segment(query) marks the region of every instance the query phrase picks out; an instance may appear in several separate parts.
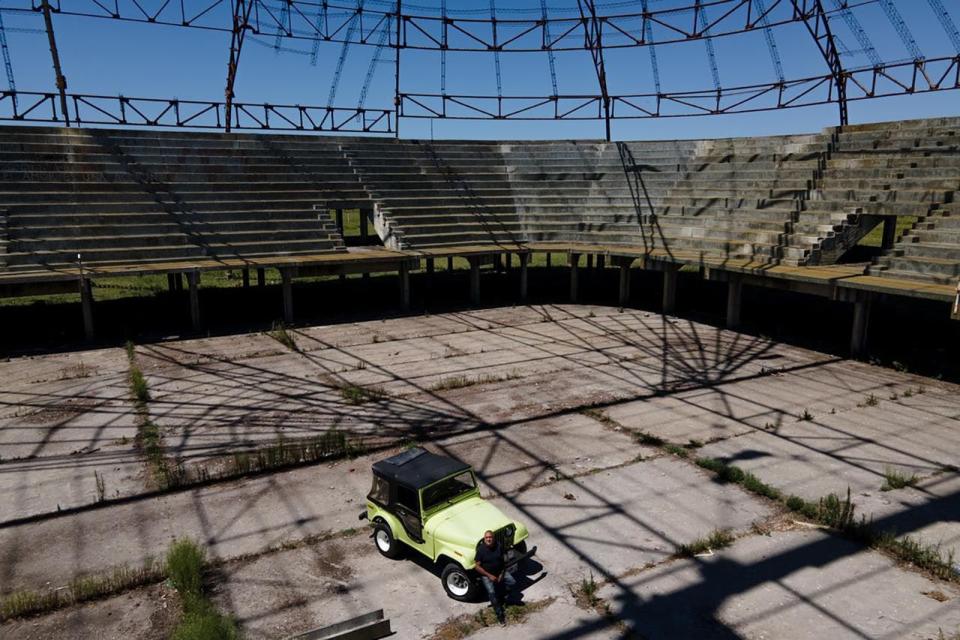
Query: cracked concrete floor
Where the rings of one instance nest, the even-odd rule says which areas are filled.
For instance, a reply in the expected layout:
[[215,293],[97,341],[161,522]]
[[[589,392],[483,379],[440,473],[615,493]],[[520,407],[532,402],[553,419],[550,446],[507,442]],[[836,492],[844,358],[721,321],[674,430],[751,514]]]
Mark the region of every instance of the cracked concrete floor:
[[[151,386],[150,416],[164,431],[167,456],[195,465],[284,437],[310,436],[335,428],[359,437],[429,435],[429,447],[463,458],[477,466],[487,496],[530,526],[547,576],[527,588],[526,600],[557,599],[519,627],[478,632],[476,637],[612,638],[631,627],[644,637],[809,637],[802,619],[815,619],[835,637],[935,637],[960,625],[957,589],[896,566],[885,557],[817,531],[751,525],[781,518],[773,506],[734,487],[719,485],[692,464],[635,443],[629,431],[641,430],[738,464],[776,487],[812,499],[850,487],[859,510],[899,532],[957,547],[960,480],[950,464],[960,458],[960,395],[953,386],[682,320],[636,311],[572,305],[506,308],[291,330],[297,352],[260,333],[138,346],[136,354]],[[0,467],[4,500],[0,528],[0,592],[64,585],[70,578],[160,556],[172,537],[189,535],[205,542],[219,560],[216,602],[237,616],[250,638],[273,637],[383,606],[403,637],[427,637],[448,617],[478,609],[445,599],[436,576],[414,562],[386,563],[361,533],[246,560],[230,560],[309,536],[353,527],[369,481],[369,464],[388,450],[353,460],[307,467],[158,496],[147,495],[143,463],[133,447],[123,451],[123,464],[65,451],[131,439],[133,407],[124,390],[126,355],[118,349],[2,362],[7,377],[37,381],[3,389],[0,435],[5,461]],[[145,637],[158,605],[144,590],[0,627],[0,637]],[[673,548],[719,527],[731,527],[743,537],[710,559],[674,560]],[[615,619],[577,608],[568,588],[593,573]],[[55,408],[75,396],[97,399],[98,404],[79,415],[64,413],[49,423],[22,421],[24,414]],[[106,485],[127,500],[95,509],[92,470],[120,468]],[[879,491],[887,467],[918,475],[915,488]],[[386,394],[360,406],[343,401],[344,385],[374,386]],[[78,511],[57,515],[61,500]]]

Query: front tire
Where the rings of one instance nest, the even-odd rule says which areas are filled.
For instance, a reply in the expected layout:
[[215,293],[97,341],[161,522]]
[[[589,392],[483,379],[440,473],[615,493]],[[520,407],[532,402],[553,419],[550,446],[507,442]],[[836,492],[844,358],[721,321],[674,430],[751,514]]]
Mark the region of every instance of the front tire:
[[399,557],[401,553],[400,543],[395,539],[389,526],[384,522],[378,522],[374,529],[374,538],[375,544],[379,552],[384,556],[391,559],[395,559]]
[[441,578],[444,589],[450,598],[463,602],[468,602],[474,599],[476,591],[476,586],[470,574],[455,562],[450,562],[442,571]]

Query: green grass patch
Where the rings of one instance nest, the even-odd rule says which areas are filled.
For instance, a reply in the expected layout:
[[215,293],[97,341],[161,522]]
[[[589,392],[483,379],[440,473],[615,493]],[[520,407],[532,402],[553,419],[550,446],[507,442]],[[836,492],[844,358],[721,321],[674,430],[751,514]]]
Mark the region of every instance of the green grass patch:
[[687,557],[691,557],[717,549],[728,547],[735,541],[735,538],[730,530],[726,529],[717,529],[712,532],[706,537],[699,538],[689,543],[678,545],[676,552],[679,556]]
[[668,453],[683,458],[688,458],[690,454],[689,450],[683,446],[671,443],[665,443],[661,445],[662,449]]
[[[857,245],[873,247],[881,247],[883,235],[883,223],[879,224],[859,241]],[[906,230],[910,230],[917,221],[917,217],[913,216],[898,216],[897,220],[895,237],[898,241]]]
[[239,637],[239,632],[233,619],[218,612],[205,595],[203,581],[203,575],[205,564],[205,551],[195,542],[185,537],[174,541],[168,551],[166,562],[167,573],[171,583],[180,595],[184,612],[183,617],[171,636],[172,640],[234,640]]
[[887,467],[884,473],[884,482],[881,487],[881,491],[888,491],[915,486],[919,479],[915,474],[908,475],[893,468]]

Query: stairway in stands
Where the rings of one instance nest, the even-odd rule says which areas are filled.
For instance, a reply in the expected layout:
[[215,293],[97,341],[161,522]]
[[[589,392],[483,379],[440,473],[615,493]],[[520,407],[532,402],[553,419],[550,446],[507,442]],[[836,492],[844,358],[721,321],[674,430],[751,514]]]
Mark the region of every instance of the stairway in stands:
[[341,146],[345,157],[349,160],[369,193],[379,204],[382,217],[381,236],[387,246],[405,249],[450,248],[489,244],[515,246],[523,240],[505,164],[496,144],[484,142],[436,142],[409,140],[378,140],[344,139]]
[[834,262],[887,217],[908,216],[922,218],[936,210],[958,186],[957,135],[959,118],[941,118],[848,126],[833,133],[828,160],[822,169],[821,178],[805,204],[791,239],[791,246],[814,246],[807,254],[797,256],[802,264],[824,264]]
[[960,117],[889,123],[865,127],[850,128],[850,135],[858,135],[864,146],[873,147],[869,156],[870,166],[879,179],[908,183],[910,188],[903,195],[883,201],[886,207],[895,206],[897,214],[917,216],[917,220],[890,250],[886,251],[868,270],[871,275],[939,284],[955,285],[960,277],[960,156]]
[[802,207],[822,150],[826,148],[826,136],[813,135],[725,139],[700,141],[679,178],[655,206],[656,216],[646,219],[645,242],[651,247],[673,253],[697,253],[704,256],[746,259],[764,263],[781,262],[784,257],[784,245]]

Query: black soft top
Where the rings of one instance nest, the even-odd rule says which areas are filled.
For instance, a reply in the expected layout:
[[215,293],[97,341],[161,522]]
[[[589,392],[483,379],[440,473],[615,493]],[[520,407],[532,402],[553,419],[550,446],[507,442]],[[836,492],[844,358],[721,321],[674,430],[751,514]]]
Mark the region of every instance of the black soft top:
[[422,448],[417,447],[407,450],[389,458],[377,462],[372,465],[374,473],[391,480],[419,489],[451,475],[470,469],[470,465],[454,459],[429,452]]

